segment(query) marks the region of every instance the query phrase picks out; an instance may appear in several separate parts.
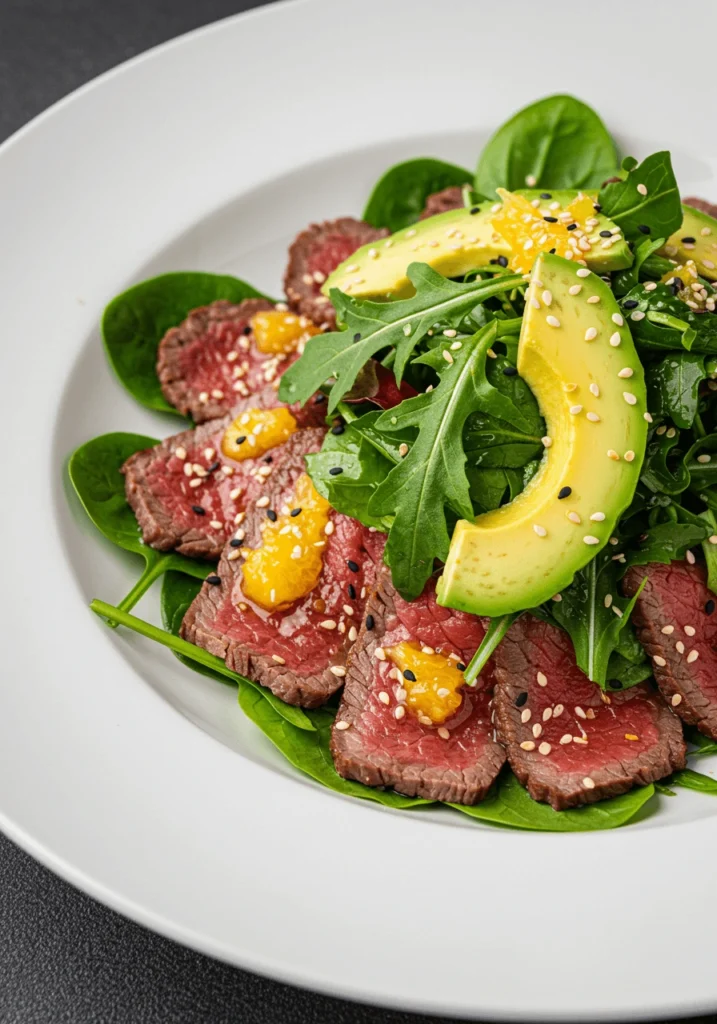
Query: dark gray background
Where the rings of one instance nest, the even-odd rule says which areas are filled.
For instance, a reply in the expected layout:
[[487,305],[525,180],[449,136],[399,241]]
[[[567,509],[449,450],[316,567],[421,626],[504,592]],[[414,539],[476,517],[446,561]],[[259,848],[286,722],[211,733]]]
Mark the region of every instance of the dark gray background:
[[[173,944],[116,915],[56,878],[0,835],[0,1023],[5,1024],[152,1024],[229,1024],[429,1024],[439,1019],[371,1009],[308,993],[244,973]],[[262,0],[94,0],[0,0],[0,141],[60,97],[114,65],[154,45],[197,26],[262,4]]]

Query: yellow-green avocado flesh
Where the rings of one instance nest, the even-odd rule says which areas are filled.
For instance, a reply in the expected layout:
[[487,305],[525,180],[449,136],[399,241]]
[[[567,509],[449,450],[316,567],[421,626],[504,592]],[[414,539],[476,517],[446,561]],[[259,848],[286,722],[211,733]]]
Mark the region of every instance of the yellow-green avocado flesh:
[[[499,204],[485,200],[476,206],[451,211],[428,218],[383,239],[364,246],[336,268],[324,284],[322,291],[328,296],[333,287],[353,297],[382,300],[409,297],[415,290],[405,273],[411,262],[425,262],[445,277],[458,277],[501,257],[510,258],[511,247],[493,228],[492,219]],[[592,251],[586,255],[586,264],[599,273],[628,268],[632,263],[633,258],[628,244],[622,239],[606,248],[602,247],[601,231],[618,231],[616,224],[597,211],[594,224],[588,237],[594,244]],[[576,198],[579,192],[564,190],[550,192],[550,199],[542,200],[540,190],[521,190],[517,193],[531,201],[538,200],[540,214],[552,217]],[[550,209],[556,203],[560,203],[560,209]]]
[[617,521],[632,499],[639,476],[646,443],[646,395],[643,371],[628,328],[608,286],[598,276],[555,255],[543,254],[535,262],[527,295],[517,360],[518,371],[535,395],[546,422],[546,448],[539,471],[516,500],[473,521],[460,521],[456,526],[442,577],[438,582],[439,604],[492,618],[542,604],[570,584],[573,577],[608,542]]
[[693,260],[700,275],[710,281],[717,280],[717,220],[700,210],[683,204],[683,221],[680,229],[668,239],[660,254],[683,264],[689,260]]

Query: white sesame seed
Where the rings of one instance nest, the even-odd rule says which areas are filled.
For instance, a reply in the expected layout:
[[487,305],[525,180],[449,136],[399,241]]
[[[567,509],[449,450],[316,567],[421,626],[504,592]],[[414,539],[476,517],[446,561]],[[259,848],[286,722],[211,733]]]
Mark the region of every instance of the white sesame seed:
[[695,556],[692,551],[688,550],[686,552],[686,560],[689,564],[694,565],[696,561]]
[[438,728],[437,733],[440,738],[447,741],[450,737],[450,733],[448,729],[442,726]]
[[690,625],[685,625],[684,630],[685,634],[691,637],[695,635],[696,631],[694,627]]
[[336,628],[337,624],[335,620],[331,619],[326,619],[319,623],[320,627],[327,630],[332,630]]
[[539,738],[543,731],[543,726],[539,723],[535,723],[532,727],[532,733],[535,738]]
[[697,457],[697,462],[704,464],[711,462],[711,456],[708,454],[702,454]]
[[590,392],[596,397],[599,397],[600,393],[599,386],[593,382],[589,387]]
[[588,718],[586,714],[582,707],[576,706],[574,710],[577,717],[584,719]]
[[583,780],[583,786],[587,789],[591,790],[595,788],[595,783],[592,778],[586,776]]
[[196,488],[200,486],[202,482],[202,478],[196,478],[189,481],[189,486],[192,488]]
[[543,526],[538,524],[534,524],[533,527],[534,532],[540,537],[545,537],[547,534],[547,530]]
[[530,721],[532,716],[532,712],[528,707],[521,712],[521,722],[524,724]]
[[559,321],[554,315],[550,315],[546,317],[546,321],[551,327],[558,328],[561,326]]
[[666,435],[668,438],[672,438],[676,436],[676,429],[673,427],[671,427],[667,430]]
[[389,694],[385,691],[380,691],[378,694],[378,698],[380,702],[387,706],[390,704],[390,698]]
[[586,330],[584,337],[586,341],[590,341],[594,340],[597,336],[597,328],[591,327]]
[[569,413],[573,415],[577,415],[582,412],[583,406],[579,404],[578,405],[574,405],[569,408]]
[[591,272],[588,268],[581,268],[576,271],[578,277],[585,278],[589,276]]
[[215,519],[210,520],[210,526],[214,529],[222,529],[224,524],[220,521]]
[[237,549],[232,549],[227,555],[227,559],[231,561],[237,560],[241,557],[243,557],[241,551]]
[[353,643],[357,638],[358,634],[357,630],[355,626],[351,626],[349,631],[348,636],[349,641]]
[[644,184],[638,184],[637,186],[637,190],[641,195],[645,196],[648,194],[648,190]]
[[633,321],[640,321],[645,318],[645,312],[638,310],[634,310],[629,317]]
[[657,286],[656,282],[651,281],[647,282],[643,285],[645,291],[649,292],[655,290]]
[[560,745],[566,745],[572,742],[572,734],[564,734],[559,741]]
[[571,286],[568,290],[570,295],[574,296],[579,294],[582,289],[582,285],[576,284]]
[[542,293],[541,297],[543,302],[546,306],[550,306],[552,302],[552,295],[551,291],[546,289]]
[[635,453],[633,450],[629,450],[624,453],[624,457],[625,461],[630,462],[634,461],[635,457]]
[[576,512],[572,511],[567,513],[568,520],[577,525],[580,525],[582,521],[580,515]]
[[350,722],[344,720],[336,722],[335,727],[338,730],[344,731],[350,728]]
[[560,716],[564,710],[564,706],[559,703],[554,706],[553,712],[553,717],[556,718]]
[[590,515],[590,520],[596,522],[600,522],[604,521],[606,517],[604,513],[599,511]]
[[531,751],[535,749],[535,743],[532,741],[525,741],[520,744],[521,749],[527,751]]
[[448,350],[443,350],[442,355],[444,360],[451,366],[454,362],[453,356],[451,354]]
[[551,745],[547,742],[542,742],[538,749],[540,754],[544,755],[548,755],[551,751]]
[[286,663],[284,658],[279,655],[275,654],[271,655],[273,661],[280,665],[285,665]]
[[377,659],[381,661],[386,661],[386,655],[384,649],[381,647],[376,647],[374,654]]
[[600,416],[591,411],[586,414],[586,418],[591,422],[595,423],[600,422]]
[[346,675],[346,671],[345,667],[337,665],[333,665],[335,666],[330,666],[330,670],[335,676],[339,677],[343,677]]
[[634,373],[633,368],[625,367],[618,372],[617,376],[623,379],[627,379],[632,377]]
[[667,635],[671,635],[674,631],[675,626],[670,624],[662,627],[661,632],[662,633]]
[[646,422],[651,423],[653,422],[653,418],[651,414],[648,412],[644,412],[643,414],[643,418],[644,418]]
[[421,647],[422,653],[430,655],[435,654],[435,649],[429,646],[425,645]]
[[224,398],[224,392],[219,389],[213,389],[211,393],[212,397],[216,399],[220,399]]
[[209,394],[204,391],[199,393],[198,398],[199,402],[203,404],[207,402],[209,398]]
[[676,693],[671,696],[671,706],[676,707],[681,703],[683,699],[681,694]]
[[654,663],[659,667],[665,667],[667,663],[665,658],[659,655],[655,655],[653,658]]
[[563,390],[568,393],[570,393],[578,389],[578,384],[571,382],[567,383],[563,384]]
[[400,705],[395,708],[394,712],[394,716],[398,721],[404,718],[406,713],[404,705]]
[[633,393],[627,392],[623,392],[623,398],[629,405],[634,406],[637,402],[637,397]]
[[450,328],[452,329],[447,329],[443,331],[443,336],[450,338],[455,338],[457,334],[457,330]]
[[183,466],[183,471],[186,476],[192,476],[193,472],[193,466],[189,463],[185,463],[184,468]]
[[600,297],[596,295],[594,295],[587,298],[587,302],[591,304],[594,304],[599,302],[600,301]]
[[595,537],[591,535],[585,535],[583,538],[584,543],[588,545],[596,545],[600,543],[599,538]]
[[607,452],[607,457],[614,461],[620,461],[620,456],[614,449],[609,449]]
[[552,438],[546,435],[541,438],[542,445],[546,448],[550,448],[552,445]]
[[605,608],[609,609],[612,605],[613,601],[613,594],[606,594],[603,601]]
[[696,649],[692,649],[687,656],[686,661],[689,663],[693,663],[699,657],[699,653]]
[[707,259],[703,259],[702,262],[704,266],[705,267],[710,270],[716,269],[715,268],[715,263],[712,261]]
[[619,618],[623,618],[623,612],[618,606],[614,605],[613,604],[612,609],[613,613]]
[[543,712],[542,717],[543,722],[546,722],[552,717],[553,711],[551,707],[546,707]]
[[345,614],[350,617],[354,614],[354,610],[352,606],[348,604],[344,604],[342,607]]
[[545,674],[541,671],[539,671],[536,676],[537,683],[542,687],[545,687],[547,684],[547,678]]
[[530,301],[532,307],[536,309],[540,309],[541,308],[539,300],[534,296],[531,296]]
[[708,539],[709,544],[717,545],[717,535],[713,533]]
[[407,337],[411,334],[412,328],[410,324],[406,324],[403,328],[403,332],[406,337]]
[[622,327],[624,324],[624,320],[621,314],[617,313],[613,313],[611,319],[617,326]]
[[619,347],[621,343],[621,337],[619,332],[615,332],[610,336],[609,342],[612,347]]

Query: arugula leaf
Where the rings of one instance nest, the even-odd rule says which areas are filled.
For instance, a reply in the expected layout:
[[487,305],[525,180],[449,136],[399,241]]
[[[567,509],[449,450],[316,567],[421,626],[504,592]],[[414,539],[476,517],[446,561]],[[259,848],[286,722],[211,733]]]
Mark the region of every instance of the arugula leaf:
[[640,479],[641,483],[654,493],[673,496],[681,493],[690,485],[690,475],[682,460],[675,462],[672,452],[680,443],[680,434],[676,432],[671,436],[667,433],[660,435],[654,433],[648,442]]
[[527,106],[511,117],[491,138],[481,154],[476,171],[475,186],[483,194],[492,195],[497,187],[503,187],[511,191],[528,185],[558,189],[597,187],[614,172],[617,162],[615,146],[601,119],[591,108],[570,95],[554,95]]
[[[713,354],[717,353],[717,315],[695,313],[664,284],[658,284],[654,290],[646,292],[642,286],[633,289],[620,301],[624,308],[626,302],[636,301],[638,306],[627,308],[626,315],[630,320],[629,326],[636,345],[640,350],[667,350],[680,352],[686,349],[693,352]],[[644,319],[633,320],[630,315],[638,311],[644,314]]]
[[654,562],[668,564],[672,561],[684,558],[686,551],[701,543],[709,533],[708,525],[701,526],[693,522],[685,522],[669,521],[648,528],[646,539],[640,543],[639,549],[627,552],[625,564],[629,566],[644,565]]
[[552,616],[569,634],[573,642],[577,664],[590,680],[599,684],[602,689],[607,689],[610,655],[619,648],[621,632],[626,628],[639,593],[627,601],[618,594],[618,578],[621,568],[612,556],[612,548],[601,552],[584,568],[576,573],[573,583],[562,592],[562,600],[553,604],[550,609]]
[[105,349],[110,363],[121,383],[140,403],[151,409],[178,413],[163,397],[156,371],[157,350],[160,341],[168,329],[181,323],[192,310],[220,299],[238,302],[251,297],[266,297],[247,283],[231,276],[196,272],[175,272],[161,275],[137,284],[113,299],[105,310],[102,321],[102,331]]
[[[614,294],[619,297],[625,295],[639,283],[641,271],[645,272],[650,265],[646,262],[666,243],[664,238],[651,239],[646,238],[634,247],[634,260],[632,266],[614,274],[612,280],[612,289]],[[656,276],[661,276],[663,271]]]
[[646,367],[646,381],[648,392],[648,406],[654,415],[670,418],[679,428],[688,428],[692,426],[698,410],[700,385],[706,376],[704,355],[684,351],[679,353],[671,354],[658,362],[650,364]]
[[328,414],[332,413],[344,395],[349,392],[360,370],[369,359],[382,349],[391,348],[395,350],[394,370],[397,384],[401,381],[407,361],[418,344],[438,322],[456,328],[470,310],[492,296],[524,285],[521,275],[499,275],[492,279],[461,284],[443,277],[426,264],[412,263],[406,272],[417,293],[410,298],[387,302],[354,299],[333,288],[330,295],[340,321],[346,324],[346,330],[316,336],[308,341],[303,354],[282,376],[279,391],[280,399],[289,403],[306,401],[330,378],[336,379],[329,394]]
[[374,187],[361,218],[376,228],[386,227],[393,233],[417,221],[424,208],[427,197],[450,186],[463,186],[472,182],[472,173],[458,166],[433,158],[417,158],[397,164],[384,173]]
[[112,543],[126,551],[139,555],[144,559],[145,569],[137,583],[119,605],[120,609],[130,610],[155,580],[171,569],[176,569],[203,580],[214,568],[205,561],[196,560],[171,552],[160,552],[144,544],[136,518],[126,499],[124,478],[120,471],[123,464],[132,454],[160,443],[154,439],[143,435],[118,432],[103,435],[86,442],[73,452],[68,463],[68,475],[74,489],[86,513],[97,529]]
[[654,796],[655,790],[653,785],[636,788],[626,794],[583,807],[560,811],[553,810],[549,805],[536,802],[531,798],[512,773],[504,773],[495,790],[482,802],[473,806],[450,804],[453,808],[473,818],[490,822],[494,824],[534,831],[577,832],[616,828],[626,824],[633,819]]
[[629,241],[643,237],[639,227],[643,225],[649,227],[653,237],[667,238],[680,227],[682,220],[682,209],[679,191],[671,163],[670,152],[662,151],[648,156],[640,165],[634,166],[632,162],[626,168],[628,172],[624,180],[605,185],[600,191],[598,201],[604,214],[616,223]]
[[[473,511],[465,468],[466,456],[462,446],[463,429],[468,415],[477,408],[486,408],[500,418],[509,419],[517,415],[511,399],[493,387],[487,380],[485,366],[487,351],[495,340],[497,325],[492,321],[471,338],[463,339],[461,348],[454,353],[444,350],[452,362],[446,362],[443,353],[437,349],[421,357],[419,361],[435,367],[440,381],[431,392],[414,397],[381,414],[376,423],[377,429],[391,433],[413,427],[418,429],[418,436],[399,465],[395,466],[377,489],[369,504],[369,510],[375,515],[395,515],[386,547],[385,559],[391,568],[394,585],[408,601],[419,596],[432,572],[435,558],[446,559],[450,540],[446,519],[446,505],[463,518],[472,519]],[[515,417],[525,425],[529,421]]]

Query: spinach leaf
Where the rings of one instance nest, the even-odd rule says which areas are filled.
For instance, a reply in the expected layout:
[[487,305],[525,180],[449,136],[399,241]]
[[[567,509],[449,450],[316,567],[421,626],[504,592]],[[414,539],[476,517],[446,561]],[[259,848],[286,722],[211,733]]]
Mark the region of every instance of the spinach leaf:
[[[666,350],[678,352],[688,350],[697,353],[717,354],[717,315],[706,313],[696,314],[664,284],[658,284],[654,290],[648,292],[640,285],[627,294],[622,301],[623,307],[632,300],[638,302],[636,307],[629,306],[625,314],[630,320],[630,330],[638,349],[655,351]],[[644,314],[643,318],[636,320],[632,319],[635,312]]]
[[90,605],[92,611],[111,622],[121,625],[170,649],[182,663],[204,675],[224,683],[246,687],[257,692],[281,717],[299,730],[313,731],[314,727],[302,709],[284,703],[264,688],[229,669],[222,659],[183,639],[177,634],[186,610],[201,586],[201,582],[184,577],[184,581],[175,578],[184,574],[177,573],[167,586],[162,599],[163,618],[173,631],[165,631],[131,614],[100,600],[93,600]]
[[696,749],[688,751],[688,757],[710,756],[717,753],[717,741],[710,738],[699,732],[695,726],[685,726],[685,737],[689,743],[694,744]]
[[[615,273],[612,279],[612,289],[614,294],[619,297],[627,294],[639,283],[641,271],[644,272],[651,266],[648,262],[655,252],[664,245],[665,239],[661,238],[654,239],[646,238],[634,247],[634,261],[631,267]],[[666,271],[662,271],[656,275],[660,277]]]
[[120,432],[102,435],[83,444],[71,455],[68,464],[68,474],[74,489],[87,515],[108,541],[127,551],[141,555],[145,563],[145,569],[137,583],[119,605],[120,609],[127,611],[133,607],[154,581],[170,569],[176,569],[203,580],[214,569],[209,563],[173,553],[159,552],[143,543],[138,523],[125,497],[124,478],[120,470],[126,459],[136,452],[158,444],[155,439],[141,435]]
[[609,676],[610,655],[620,646],[620,635],[627,625],[638,595],[627,601],[618,594],[618,578],[621,568],[612,556],[612,548],[601,552],[584,568],[576,573],[572,584],[562,591],[562,600],[553,604],[550,609],[553,617],[571,636],[578,666],[594,682],[606,689]]
[[[639,661],[634,663],[622,655],[616,650],[611,653],[608,663],[607,676],[608,689],[626,689],[645,681],[653,676],[652,669],[647,657],[643,654],[643,658]],[[619,682],[619,687],[612,686],[615,680]]]
[[648,392],[648,406],[653,415],[669,418],[680,428],[691,428],[698,410],[699,392],[700,385],[706,376],[704,355],[684,351],[668,355],[663,359],[646,367],[646,381]]
[[408,601],[419,596],[432,572],[435,558],[446,559],[450,541],[446,518],[446,505],[462,518],[471,519],[473,512],[468,481],[465,471],[466,456],[463,447],[463,432],[467,416],[477,408],[484,408],[497,417],[528,427],[530,422],[521,409],[513,405],[510,398],[492,386],[487,379],[485,366],[488,350],[496,338],[497,322],[492,321],[470,338],[462,339],[460,348],[451,352],[434,349],[416,361],[434,367],[440,382],[431,392],[418,395],[381,414],[375,425],[378,430],[389,433],[414,428],[418,430],[418,436],[401,462],[391,470],[370,500],[369,511],[376,516],[395,516],[385,550],[385,559],[391,568],[394,585]]
[[479,192],[491,196],[498,187],[514,190],[527,187],[572,188],[586,188],[597,187],[614,172],[617,162],[615,146],[602,121],[593,110],[572,96],[555,95],[536,102],[519,111],[492,136],[481,154],[476,171],[475,186]]
[[708,538],[717,536],[717,518],[711,508],[707,508],[700,514],[708,526],[709,534],[707,539],[703,540],[702,545],[707,571],[707,586],[713,593],[717,593],[717,546]]
[[104,346],[110,363],[121,383],[139,402],[149,408],[162,411],[178,412],[164,399],[156,372],[157,351],[159,343],[168,329],[181,323],[192,310],[220,299],[238,302],[251,297],[265,297],[249,284],[231,276],[196,272],[172,272],[141,282],[114,298],[105,309],[102,322]]
[[710,531],[706,523],[703,527],[693,522],[668,521],[648,528],[645,540],[640,542],[639,549],[629,551],[626,556],[626,566],[645,565],[655,561],[668,564],[672,561],[684,558],[686,551],[704,541]]
[[469,483],[469,491],[475,514],[491,511],[512,500],[523,490],[526,483],[523,472],[518,469],[484,469],[466,465],[466,473]]
[[451,186],[463,186],[472,183],[472,173],[456,165],[432,158],[416,158],[395,165],[382,176],[374,187],[361,218],[376,228],[387,227],[392,233],[408,226],[419,218],[428,196]]
[[642,484],[655,494],[675,496],[683,492],[690,485],[690,475],[684,464],[672,451],[680,444],[680,434],[676,431],[670,436],[669,432],[661,435],[654,433],[648,442],[640,479]]
[[673,774],[667,781],[668,784],[693,790],[713,795],[717,795],[717,779],[713,778],[701,773],[696,772],[688,768],[679,771]]
[[534,459],[542,455],[543,449],[541,439],[545,432],[545,425],[534,396],[523,380],[518,375],[506,376],[503,370],[515,368],[505,357],[500,356],[487,362],[486,373],[489,384],[509,398],[514,410],[510,420],[502,419],[483,409],[471,414],[464,429],[463,444],[469,466],[485,468],[521,468]]
[[451,806],[469,816],[495,824],[536,831],[572,832],[602,830],[619,827],[630,822],[655,794],[654,786],[650,785],[632,790],[626,794],[580,808],[555,812],[549,805],[535,802],[510,772],[501,777],[494,792],[483,801],[473,806],[453,804]]
[[339,321],[347,325],[345,330],[318,335],[308,341],[303,354],[282,376],[279,391],[280,399],[289,403],[306,401],[329,379],[336,378],[329,395],[328,413],[332,414],[343,396],[348,393],[364,364],[381,349],[390,348],[395,350],[394,370],[397,384],[401,381],[406,364],[415,348],[439,322],[455,329],[469,311],[490,297],[524,285],[521,275],[499,275],[491,280],[457,283],[443,277],[426,264],[412,263],[406,271],[417,293],[410,298],[387,302],[354,299],[335,289],[330,290]]
[[671,163],[670,152],[662,151],[652,154],[636,167],[630,162],[628,172],[624,180],[605,185],[600,191],[598,201],[604,214],[616,223],[622,230],[625,237],[630,241],[644,237],[640,229],[641,225],[649,227],[653,238],[667,238],[680,227],[682,220],[682,209],[679,191]]

